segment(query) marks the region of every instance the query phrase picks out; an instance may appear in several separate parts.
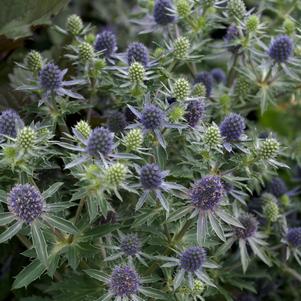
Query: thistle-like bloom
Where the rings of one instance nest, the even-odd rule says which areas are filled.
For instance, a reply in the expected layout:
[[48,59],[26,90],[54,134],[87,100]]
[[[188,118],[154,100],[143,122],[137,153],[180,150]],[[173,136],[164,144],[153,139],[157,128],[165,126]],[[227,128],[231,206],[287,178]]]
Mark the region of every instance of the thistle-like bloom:
[[112,255],[105,258],[105,261],[112,261],[117,260],[121,258],[127,257],[129,265],[133,267],[133,259],[137,259],[142,265],[147,266],[147,262],[143,259],[147,257],[147,254],[143,253],[142,250],[142,246],[141,241],[137,234],[130,233],[130,234],[125,235],[121,233],[120,232],[120,236],[118,240],[118,245],[116,246],[110,246],[109,249],[113,249]]
[[140,240],[136,234],[130,234],[123,237],[120,244],[120,247],[123,253],[127,256],[136,256],[139,252],[141,248],[141,244]]
[[15,111],[11,109],[10,109],[3,111],[0,116],[0,141],[2,137],[1,136],[3,135],[15,138],[17,134],[17,128],[20,123],[20,125],[23,123],[18,113]]
[[175,19],[175,17],[172,12],[172,4],[171,0],[156,0],[155,2],[153,14],[155,22],[160,25],[166,25],[173,22]]
[[26,55],[25,62],[28,69],[33,72],[37,72],[41,70],[43,64],[43,60],[41,55],[38,51],[32,50]]
[[285,182],[281,178],[277,177],[275,177],[268,183],[267,187],[267,191],[272,194],[278,198],[287,193],[288,191],[288,189]]
[[205,105],[203,100],[201,99],[197,99],[199,100],[193,100],[189,102],[187,107],[185,117],[189,125],[189,126],[193,127],[197,127],[196,126],[203,116],[205,108]]
[[146,68],[149,62],[149,57],[148,50],[144,44],[139,42],[134,42],[130,44],[127,50],[127,57],[128,65],[130,65],[134,62],[138,62],[142,64]]
[[52,227],[67,233],[74,234],[77,232],[77,228],[70,222],[66,221],[61,218],[56,217],[53,213],[64,209],[70,207],[70,204],[66,206],[61,201],[60,204],[54,203],[47,204],[46,199],[51,197],[55,193],[57,192],[61,185],[61,183],[56,183],[41,193],[38,188],[30,184],[18,184],[13,187],[7,195],[5,199],[1,199],[1,202],[5,203],[9,211],[7,212],[1,212],[0,223],[2,226],[6,226],[7,229],[0,234],[0,243],[7,241],[17,234],[22,228],[24,224],[31,229],[31,235],[33,242],[33,247],[36,249],[37,257],[43,264],[48,265],[48,260],[47,248],[46,244],[41,244],[41,241],[45,240],[41,224],[44,224],[44,227]]
[[108,128],[111,132],[117,133],[124,132],[122,131],[126,128],[127,124],[126,118],[124,113],[117,111],[113,112],[111,112],[108,116],[107,122]]
[[212,88],[213,84],[213,79],[211,73],[207,72],[202,72],[198,74],[197,75],[195,80],[195,84],[200,83],[204,84],[204,85],[206,88],[206,97],[210,97],[211,95]]
[[245,3],[241,0],[229,0],[227,6],[227,10],[229,18],[234,21],[242,21],[246,14],[246,10]]
[[190,194],[191,202],[193,206],[202,210],[214,210],[217,205],[221,202],[224,192],[223,185],[219,176],[206,176],[195,183],[194,187],[190,190]]
[[289,245],[295,248],[300,247],[301,245],[301,227],[296,227],[294,228],[289,228],[286,235],[286,239]]
[[45,209],[45,203],[43,198],[39,190],[35,187],[29,184],[25,184],[23,185],[19,184],[15,186],[10,192],[8,196],[8,207],[11,212],[16,215],[18,219],[28,224],[30,224],[36,219],[41,216]]
[[82,31],[83,27],[83,23],[81,18],[77,15],[74,14],[69,16],[66,23],[66,27],[67,31],[73,35],[77,35]]
[[113,270],[110,281],[110,290],[112,294],[113,295],[120,298],[129,297],[132,295],[136,295],[138,293],[140,284],[140,280],[139,276],[136,271],[132,268],[128,266],[124,266],[126,267],[117,267]]
[[112,152],[113,148],[113,142],[114,134],[112,133],[107,129],[103,127],[94,128],[90,135],[87,142],[87,153],[91,156],[96,158],[100,158],[102,156],[106,156]]
[[238,44],[239,35],[239,31],[236,25],[230,25],[227,30],[225,37],[224,35],[224,40],[228,50],[233,53],[237,51],[240,47],[239,42]]
[[225,241],[226,239],[221,225],[221,221],[225,222],[226,224],[233,225],[237,227],[242,227],[241,223],[236,219],[227,213],[222,207],[225,203],[223,201],[225,194],[224,187],[222,179],[218,176],[213,176],[209,175],[211,176],[206,176],[195,182],[193,186],[188,193],[189,203],[193,211],[192,216],[198,216],[197,227],[197,239],[199,244],[202,244],[205,240],[207,233],[207,224],[209,218],[210,225],[212,229],[221,240]]
[[264,247],[268,245],[264,240],[266,237],[266,235],[258,231],[258,226],[259,224],[257,220],[253,215],[244,213],[239,215],[237,211],[238,216],[237,217],[239,221],[243,227],[234,226],[231,232],[227,234],[229,238],[226,244],[220,248],[217,252],[219,254],[224,254],[236,241],[239,244],[240,254],[243,271],[245,273],[249,264],[250,260],[248,251],[247,246],[250,247],[254,254],[260,258],[263,262],[269,266],[271,266],[270,260],[266,254]]
[[213,78],[214,81],[218,84],[222,83],[225,84],[226,82],[226,77],[225,73],[222,69],[218,68],[215,68],[211,70],[211,74]]
[[245,228],[235,228],[234,230],[236,235],[238,239],[243,239],[245,240],[254,236],[257,230],[258,226],[258,222],[254,216],[250,215],[244,215],[239,217],[239,220],[244,227]]
[[180,258],[181,268],[188,272],[194,272],[201,268],[204,263],[206,259],[206,254],[205,250],[201,247],[191,247],[187,249],[182,253]]
[[301,267],[301,249],[300,251],[301,243],[301,227],[296,227],[292,228],[288,228],[284,234],[284,239],[281,241],[287,245],[286,252],[286,259],[288,260],[291,254],[291,253]]
[[136,185],[135,188],[142,188],[144,192],[139,199],[136,205],[136,210],[140,209],[146,201],[150,193],[154,194],[161,204],[163,208],[167,211],[169,211],[169,205],[168,201],[164,196],[163,192],[168,192],[173,194],[173,190],[178,190],[186,193],[186,189],[182,186],[175,183],[168,182],[164,181],[165,177],[169,174],[168,171],[162,171],[157,164],[146,164],[141,168],[139,172],[140,184]]
[[245,123],[244,119],[240,115],[235,113],[231,113],[231,114],[225,117],[220,126],[221,135],[223,136],[226,142],[233,142],[238,141],[244,132],[245,127]]
[[154,133],[162,147],[165,148],[166,144],[162,135],[161,134],[161,130],[164,128],[183,128],[183,126],[175,124],[171,124],[167,122],[167,117],[165,112],[160,108],[156,105],[152,104],[145,104],[142,112],[137,111],[134,107],[128,105],[130,109],[138,118],[139,122],[135,124],[128,126],[128,128],[138,127],[141,126],[143,130],[144,134],[150,132]]
[[293,52],[293,42],[291,38],[285,35],[281,35],[272,40],[268,50],[268,54],[275,62],[279,63],[283,63],[287,61],[292,56]]
[[196,281],[193,276],[197,276],[197,279],[201,281],[207,285],[213,287],[215,287],[214,283],[213,283],[204,270],[204,268],[219,268],[216,264],[212,262],[208,262],[205,249],[199,246],[194,246],[188,248],[179,254],[178,258],[172,257],[165,257],[161,259],[168,261],[167,263],[162,265],[164,267],[165,265],[169,267],[173,266],[178,267],[178,271],[174,279],[174,289],[176,290],[181,284],[184,280],[186,273],[189,286],[192,290]]
[[108,30],[105,30],[98,34],[97,34],[95,42],[94,47],[96,51],[102,51],[107,58],[111,56],[116,52],[117,48],[116,36],[115,35],[112,31]]
[[53,93],[62,96],[66,95],[67,96],[78,99],[84,99],[81,95],[64,88],[66,86],[71,86],[84,83],[82,80],[78,80],[64,81],[63,79],[68,69],[60,70],[58,66],[52,63],[47,63],[42,69],[39,74],[39,80],[40,86],[47,96],[49,96]]
[[[91,131],[89,136],[87,138],[75,128],[73,128],[73,136],[68,135],[69,139],[74,142],[73,143],[57,142],[61,147],[81,153],[81,155],[76,157],[76,158],[65,166],[66,169],[74,167],[84,162],[91,160],[97,160],[103,163],[107,169],[109,158],[135,159],[139,159],[141,158],[132,154],[118,153],[113,153],[117,145],[114,142],[114,134],[106,128],[102,127],[97,127]],[[75,141],[76,145],[74,145]]]

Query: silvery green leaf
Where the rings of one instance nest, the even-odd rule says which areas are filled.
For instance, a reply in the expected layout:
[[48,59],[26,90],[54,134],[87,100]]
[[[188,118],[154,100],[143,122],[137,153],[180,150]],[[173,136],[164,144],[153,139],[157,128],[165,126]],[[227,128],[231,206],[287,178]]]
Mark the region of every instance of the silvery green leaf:
[[246,241],[242,239],[239,239],[239,244],[241,260],[243,271],[245,273],[247,269],[249,262],[249,257],[246,246]]
[[141,287],[139,290],[142,294],[155,300],[169,300],[168,295],[164,293],[160,290],[154,288],[146,287]]
[[24,222],[18,221],[17,222],[8,227],[5,231],[0,234],[0,243],[2,243],[10,239],[14,236],[22,229],[23,223]]
[[60,217],[52,215],[45,215],[44,218],[52,227],[57,228],[57,229],[67,233],[74,234],[78,233],[78,229],[69,221]]
[[42,193],[43,198],[46,199],[50,197],[57,192],[64,183],[62,182],[57,182],[55,183],[48,188],[47,190]]
[[200,280],[206,284],[212,287],[216,287],[216,286],[208,276],[207,274],[201,271],[197,270],[195,273]]
[[257,246],[256,242],[253,241],[252,238],[248,240],[249,243],[253,252],[265,263],[269,266],[271,266],[272,265],[270,259],[268,258],[263,250]]
[[9,224],[13,221],[15,220],[15,215],[13,213],[9,212],[0,212],[0,226],[3,226]]
[[219,222],[215,217],[213,213],[209,213],[208,215],[210,223],[212,228],[216,234],[222,241],[226,241],[224,234],[224,232]]
[[215,213],[226,223],[237,227],[244,228],[244,227],[240,222],[239,220],[233,217],[224,211],[220,210],[219,210]]
[[37,222],[38,221],[34,221],[31,225],[31,230],[33,242],[33,245],[36,251],[38,259],[46,266],[48,266],[48,256],[47,245],[42,231],[40,227]]
[[176,275],[174,281],[174,288],[175,290],[180,286],[184,279],[185,271],[184,269],[180,269]]
[[24,287],[26,287],[32,282],[38,278],[43,274],[46,269],[44,265],[37,259],[33,261],[27,266],[16,276],[15,280],[12,285],[14,289],[18,289]]
[[90,270],[85,270],[83,271],[91,277],[102,282],[108,283],[109,282],[109,278],[108,275],[101,271],[93,269],[88,269]]
[[199,214],[197,222],[197,241],[199,245],[202,245],[204,242],[206,237],[207,229],[207,215]]

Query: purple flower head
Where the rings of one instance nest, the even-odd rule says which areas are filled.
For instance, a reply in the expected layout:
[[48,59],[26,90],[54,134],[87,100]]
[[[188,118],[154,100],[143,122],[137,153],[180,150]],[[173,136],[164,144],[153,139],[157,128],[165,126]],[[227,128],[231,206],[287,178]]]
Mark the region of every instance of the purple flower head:
[[17,122],[22,123],[22,121],[18,113],[15,111],[11,109],[9,109],[4,111],[3,111],[0,116],[0,137],[1,139],[1,135],[7,135],[7,136],[15,138],[17,134],[16,125]]
[[134,62],[138,62],[142,64],[145,68],[148,65],[149,59],[148,49],[145,46],[145,45],[139,42],[134,42],[130,44],[127,50],[127,56],[128,64],[130,65]]
[[225,118],[222,122],[220,126],[221,135],[224,137],[227,142],[236,141],[238,141],[243,133],[245,128],[245,123],[244,119],[240,115],[235,113],[232,113],[226,117]]
[[116,37],[114,33],[112,31],[108,30],[103,30],[101,33],[97,34],[95,42],[94,47],[96,51],[103,51],[103,52],[106,57],[110,57],[116,50],[117,46]]
[[157,164],[146,164],[141,168],[140,175],[140,181],[143,188],[148,190],[152,190],[159,189],[163,181],[164,177],[164,175]]
[[37,218],[41,216],[44,211],[45,203],[43,198],[41,194],[37,188],[29,184],[20,185],[22,184],[16,184],[12,189],[8,195],[8,204],[9,210],[13,213],[20,219],[26,223],[30,224]]
[[239,220],[244,227],[244,228],[235,227],[235,232],[236,236],[240,239],[246,239],[253,236],[256,232],[258,227],[258,222],[255,217],[249,214],[242,215],[244,216],[239,217]]
[[193,206],[203,210],[212,210],[219,204],[222,199],[224,191],[223,185],[220,177],[216,176],[206,176],[201,179],[195,183],[194,187],[191,189],[190,194],[191,202]]
[[137,235],[135,234],[129,234],[129,235],[124,236],[121,242],[120,247],[124,254],[128,256],[134,256],[139,252],[141,248],[141,244],[139,239]]
[[137,294],[139,289],[140,283],[139,275],[137,273],[134,269],[128,266],[124,266],[126,267],[115,267],[115,268],[112,273],[109,285],[110,285],[110,289],[112,293],[114,296],[123,297],[127,297],[134,294]]
[[110,113],[107,120],[108,129],[112,132],[117,133],[119,133],[123,131],[127,125],[125,114],[121,112],[116,111]]
[[226,34],[224,37],[224,42],[225,40],[227,47],[228,45],[228,50],[231,52],[236,52],[240,47],[240,45],[232,45],[230,44],[235,44],[235,40],[239,38],[239,32],[238,28],[234,25],[230,25],[227,30]]
[[213,78],[214,81],[219,84],[220,83],[221,83],[225,84],[226,80],[226,76],[224,71],[222,69],[218,68],[215,68],[211,70],[211,74]]
[[286,238],[289,244],[293,247],[297,247],[301,246],[301,227],[297,227],[293,228],[289,228],[287,234],[286,233]]
[[170,11],[172,8],[172,4],[171,0],[156,0],[155,2],[153,14],[155,22],[160,25],[166,25],[173,22],[175,19],[175,18]]
[[106,156],[111,153],[111,152],[113,148],[113,140],[114,134],[112,133],[107,129],[103,127],[96,127],[91,133],[88,139],[87,144],[87,149],[86,149],[89,155],[94,156],[92,157],[100,158],[100,154],[104,156]]
[[201,247],[191,247],[187,249],[181,254],[180,260],[180,264],[181,268],[188,272],[194,272],[201,268],[204,263],[206,259],[206,251]]
[[207,72],[202,72],[198,74],[197,75],[195,80],[195,84],[197,83],[201,83],[205,86],[206,90],[206,97],[210,97],[211,95],[212,87],[213,83],[213,79],[211,73]]
[[291,56],[293,53],[293,42],[291,38],[285,35],[281,35],[272,40],[268,50],[268,55],[278,63],[282,63],[287,61]]
[[185,115],[185,117],[188,123],[191,127],[195,127],[198,123],[201,118],[202,118],[204,112],[205,106],[205,105],[203,100],[193,100],[189,102],[189,103],[186,110],[187,112]]
[[39,74],[39,79],[41,87],[46,91],[54,91],[59,89],[62,88],[63,84],[63,78],[66,72],[64,69],[64,71],[60,70],[58,66],[52,63],[47,63],[41,70]]
[[267,187],[267,191],[277,197],[277,198],[282,196],[283,195],[288,192],[288,189],[285,182],[280,178],[278,177],[274,177],[268,185]]
[[162,127],[166,117],[164,112],[158,107],[154,105],[150,104],[147,105],[146,104],[142,112],[141,120],[140,120],[144,127],[149,130],[153,130],[158,129]]

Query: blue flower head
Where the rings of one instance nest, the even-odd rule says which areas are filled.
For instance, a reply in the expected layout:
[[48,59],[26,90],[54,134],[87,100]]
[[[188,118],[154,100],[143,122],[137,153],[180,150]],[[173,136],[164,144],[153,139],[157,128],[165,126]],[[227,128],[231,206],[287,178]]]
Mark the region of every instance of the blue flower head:
[[204,263],[206,259],[206,251],[201,247],[191,247],[187,249],[181,254],[180,260],[180,264],[181,268],[188,272],[194,272],[201,268]]
[[142,64],[145,68],[147,66],[149,61],[149,57],[148,50],[144,44],[138,42],[134,42],[130,44],[127,50],[127,56],[128,64],[130,65],[134,62],[138,62]]
[[16,124],[18,123],[22,123],[22,121],[18,113],[15,111],[11,109],[10,109],[3,111],[0,116],[0,139],[2,134],[3,135],[4,135],[15,138],[17,134]]
[[198,83],[202,83],[206,88],[206,97],[210,97],[211,95],[212,88],[213,84],[213,79],[211,73],[207,72],[202,72],[198,74],[197,75],[195,80],[195,84]]
[[293,42],[291,38],[285,35],[281,35],[272,40],[268,50],[268,55],[274,60],[278,63],[283,63],[285,62],[292,56],[293,52]]
[[227,142],[236,141],[238,141],[244,132],[245,127],[245,123],[244,118],[240,116],[241,115],[235,113],[231,113],[231,114],[225,117],[220,126],[221,135],[222,135]]
[[190,196],[191,202],[193,206],[202,210],[211,210],[215,208],[221,201],[224,193],[224,189],[223,184],[219,176],[206,176],[201,179],[195,183],[194,187],[190,190]]
[[187,113],[186,113],[185,117],[188,123],[191,127],[195,127],[198,123],[199,121],[202,117],[205,109],[205,105],[203,100],[193,100],[189,102],[189,103],[186,110]]
[[86,149],[88,154],[94,157],[99,158],[100,158],[101,155],[106,156],[110,154],[113,148],[113,140],[114,134],[112,133],[107,129],[103,127],[98,127],[94,129],[93,130],[90,135],[87,142],[87,147]]
[[124,254],[128,256],[135,256],[140,251],[141,247],[141,243],[137,235],[135,234],[129,234],[122,238],[121,242],[120,247]]
[[170,10],[172,9],[172,4],[171,0],[156,0],[155,2],[153,15],[156,23],[160,25],[166,25],[173,22],[175,20],[175,16],[173,16]]
[[101,33],[97,34],[95,42],[94,47],[96,51],[103,51],[104,55],[107,57],[109,57],[116,51],[117,47],[116,37],[114,33],[112,31],[108,30],[103,30]]
[[28,224],[30,224],[36,219],[41,216],[44,211],[45,203],[43,198],[39,190],[35,187],[29,184],[25,184],[23,185],[19,184],[14,186],[8,195],[8,204],[9,210],[13,213],[22,221]]
[[160,188],[161,185],[163,181],[164,177],[158,165],[154,164],[147,164],[142,167],[140,173],[140,180],[141,184],[144,189],[154,190]]
[[301,245],[301,227],[296,227],[294,228],[289,228],[287,233],[286,236],[287,242],[293,247],[300,247]]
[[117,297],[128,297],[134,294],[137,294],[140,286],[140,281],[139,277],[137,273],[132,267],[126,266],[124,267],[115,267],[115,268],[112,273],[109,285],[110,285],[110,289],[112,294]]

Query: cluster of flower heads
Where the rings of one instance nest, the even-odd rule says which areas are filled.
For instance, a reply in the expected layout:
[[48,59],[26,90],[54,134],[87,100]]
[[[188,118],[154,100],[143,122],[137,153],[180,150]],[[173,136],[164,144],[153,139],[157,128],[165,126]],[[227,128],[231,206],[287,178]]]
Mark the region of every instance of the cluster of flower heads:
[[[153,54],[142,42],[130,42],[124,52],[120,54],[115,33],[107,28],[96,34],[87,34],[90,27],[85,27],[80,17],[73,15],[68,18],[65,32],[72,36],[74,44],[70,47],[77,50],[79,61],[84,63],[84,67],[75,63],[79,74],[83,73],[85,80],[73,79],[69,81],[63,80],[68,70],[62,70],[55,63],[44,60],[38,51],[30,51],[25,60],[25,69],[31,71],[36,85],[20,87],[20,90],[32,90],[43,99],[54,118],[62,118],[57,110],[57,105],[67,105],[61,101],[65,97],[85,100],[83,96],[66,88],[70,86],[88,85],[88,89],[83,89],[83,94],[88,98],[95,96],[94,88],[100,91],[104,88],[115,96],[112,108],[104,109],[105,121],[92,129],[88,122],[82,120],[76,124],[71,133],[65,133],[68,143],[63,139],[55,144],[81,154],[66,154],[65,166],[79,183],[71,202],[81,199],[76,212],[75,223],[81,218],[85,209],[92,227],[97,217],[101,214],[100,225],[116,223],[116,202],[125,200],[120,221],[124,219],[128,209],[130,213],[124,226],[130,231],[150,218],[146,225],[159,225],[150,231],[147,226],[143,230],[151,236],[163,227],[165,233],[159,236],[167,247],[163,254],[178,253],[177,257],[149,256],[142,252],[142,241],[136,233],[121,235],[118,246],[113,246],[111,234],[103,238],[108,245],[100,243],[105,261],[120,260],[119,264],[114,267],[110,276],[87,269],[89,276],[105,282],[109,288],[103,300],[140,300],[139,293],[157,299],[156,290],[147,291],[144,285],[145,281],[136,270],[136,258],[147,268],[146,275],[151,274],[159,265],[156,259],[171,261],[160,267],[166,275],[164,269],[173,268],[174,290],[177,295],[186,274],[190,292],[196,292],[198,299],[205,289],[203,283],[212,287],[217,287],[206,273],[206,269],[219,267],[207,259],[206,238],[209,234],[218,259],[222,259],[233,244],[238,244],[242,270],[246,272],[250,259],[250,252],[269,266],[276,260],[266,247],[272,227],[284,226],[284,201],[290,193],[286,184],[281,178],[273,177],[267,185],[260,197],[259,211],[247,212],[247,200],[252,190],[258,192],[263,181],[258,169],[265,168],[262,172],[264,178],[270,177],[273,167],[284,167],[275,160],[281,146],[275,137],[269,136],[256,138],[245,136],[248,129],[253,134],[252,124],[245,118],[247,110],[239,110],[250,93],[277,80],[276,67],[287,72],[286,63],[290,63],[295,49],[293,35],[282,34],[272,39],[269,46],[261,56],[270,60],[257,85],[252,85],[252,76],[235,65],[246,61],[245,52],[249,49],[248,40],[261,29],[259,17],[248,12],[243,0],[228,0],[222,20],[227,26],[222,42],[233,66],[229,68],[217,67],[198,73],[193,54],[195,50],[193,35],[181,33],[182,29],[178,20],[186,22],[195,32],[205,19],[198,22],[189,22],[190,12],[198,13],[189,1],[155,0],[151,18],[163,32],[166,39],[171,39],[165,32],[175,30],[176,36],[164,50],[161,43]],[[77,236],[73,242],[77,229],[73,224],[48,214],[49,208],[59,208],[46,204],[44,194],[31,184],[16,184],[9,193],[6,200],[8,211],[3,216],[9,223],[17,219],[17,227],[24,223],[32,228],[31,233],[38,259],[47,265],[47,244],[43,252],[36,245],[37,236],[44,242],[35,221],[45,215],[46,225],[72,234],[68,238],[60,233],[56,239],[60,244],[77,245]],[[25,125],[16,111],[9,109],[0,114],[0,141],[14,143],[30,156],[31,147],[37,142],[41,133]],[[282,241],[287,249],[287,260],[291,251],[300,264],[301,227],[283,227]],[[204,15],[221,8],[223,4],[215,1],[203,1],[199,4]],[[178,67],[186,66],[191,72],[190,76],[174,74],[173,63]],[[119,82],[118,71],[127,77],[127,83]],[[89,121],[93,110],[90,102],[86,113]],[[240,294],[236,300],[248,300],[248,294]],[[177,77],[165,83],[165,75]],[[194,241],[193,247],[183,248],[189,241]],[[181,241],[186,232],[190,231],[189,239]],[[4,240],[8,232],[0,233],[0,241]],[[170,230],[168,222],[179,224]],[[216,118],[220,120],[219,127],[212,121]],[[171,86],[167,94],[162,87]],[[256,49],[251,53],[255,56],[260,49]],[[184,173],[185,167],[189,170],[189,176]],[[57,124],[64,124],[64,116]],[[101,112],[105,104],[101,103],[99,107]],[[169,176],[176,182],[168,182]],[[194,184],[188,190],[189,182]],[[88,90],[92,90],[92,95],[88,95]],[[174,161],[179,171],[175,171]],[[265,233],[260,231],[266,226]],[[169,69],[166,62],[172,64]],[[137,197],[133,203],[135,192]]]

